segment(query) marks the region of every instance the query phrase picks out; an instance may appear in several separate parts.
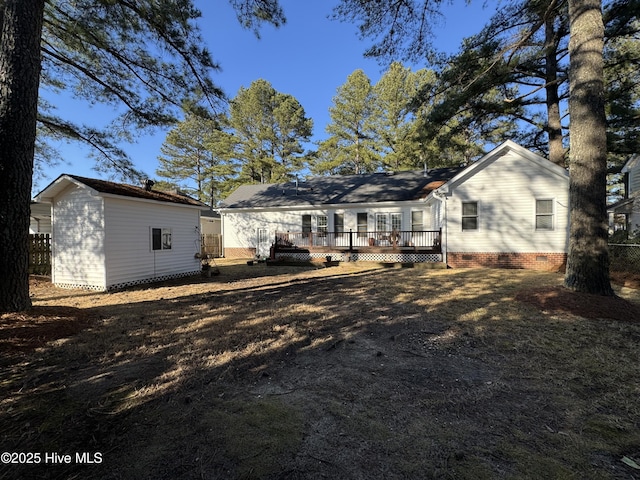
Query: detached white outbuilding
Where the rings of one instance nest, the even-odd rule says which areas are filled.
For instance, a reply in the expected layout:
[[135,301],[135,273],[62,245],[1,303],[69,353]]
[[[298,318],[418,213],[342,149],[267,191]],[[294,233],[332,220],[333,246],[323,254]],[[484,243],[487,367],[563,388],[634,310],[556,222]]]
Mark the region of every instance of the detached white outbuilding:
[[36,196],[37,201],[51,203],[52,229],[52,282],[57,286],[67,288],[82,288],[104,291],[140,284],[197,274],[201,269],[199,257],[201,241],[200,224],[200,211],[208,208],[196,200],[183,195],[156,191],[152,189],[71,175],[63,174]]

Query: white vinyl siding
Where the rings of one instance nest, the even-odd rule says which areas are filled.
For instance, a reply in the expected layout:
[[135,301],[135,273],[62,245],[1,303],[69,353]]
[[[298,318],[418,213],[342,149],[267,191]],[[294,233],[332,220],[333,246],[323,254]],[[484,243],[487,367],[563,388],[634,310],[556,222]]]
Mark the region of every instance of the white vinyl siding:
[[636,162],[634,166],[629,172],[629,197],[635,196],[640,194],[640,162]]
[[[106,248],[106,259],[108,267],[107,284],[111,285],[197,271],[199,267],[199,261],[194,255],[200,251],[199,213],[196,209],[150,202],[139,202],[117,198],[105,198]],[[161,231],[162,248],[154,251],[150,243],[150,230],[158,227]],[[171,248],[167,248],[167,236],[170,232]]]
[[52,283],[60,285],[103,288],[106,286],[103,204],[101,198],[89,195],[85,188],[71,187],[52,203]]
[[[511,152],[493,161],[489,162],[472,176],[452,188],[451,195],[446,201],[446,216],[448,224],[447,235],[448,252],[566,252],[567,247],[568,215],[568,178],[560,176],[525,158]],[[547,199],[554,195],[554,230],[535,230],[535,199]],[[462,230],[462,204],[478,201],[478,230]]]

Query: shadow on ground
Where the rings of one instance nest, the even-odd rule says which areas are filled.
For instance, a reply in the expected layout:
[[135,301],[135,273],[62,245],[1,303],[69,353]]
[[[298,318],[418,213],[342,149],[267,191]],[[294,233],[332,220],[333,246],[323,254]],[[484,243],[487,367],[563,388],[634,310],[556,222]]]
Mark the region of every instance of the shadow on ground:
[[[345,268],[296,270],[257,266],[223,270],[217,279],[170,283],[110,294],[80,294],[43,287],[32,343],[19,344],[18,325],[3,319],[0,424],[4,449],[10,452],[51,452],[73,455],[71,464],[0,465],[1,477],[133,479],[144,478],[200,479],[205,478],[307,479],[334,478],[628,478],[633,473],[621,457],[640,458],[640,411],[637,403],[640,326],[639,322],[581,318],[563,311],[543,312],[515,298],[524,288],[556,288],[561,278],[556,274],[495,270],[431,271],[416,269]],[[75,461],[76,452],[100,453],[101,463],[83,464]],[[50,339],[36,334],[46,331],[60,332]]]

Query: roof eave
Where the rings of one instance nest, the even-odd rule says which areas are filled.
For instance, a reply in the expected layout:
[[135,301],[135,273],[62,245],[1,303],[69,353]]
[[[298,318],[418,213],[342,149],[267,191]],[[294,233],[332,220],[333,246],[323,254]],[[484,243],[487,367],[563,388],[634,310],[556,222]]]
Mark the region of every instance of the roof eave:
[[52,203],[54,198],[63,191],[70,185],[75,185],[89,190],[91,195],[96,196],[99,192],[79,181],[67,174],[62,174],[35,196],[34,199],[37,202]]
[[147,203],[151,203],[161,205],[169,205],[179,207],[183,207],[201,210],[208,210],[209,207],[205,205],[205,206],[184,203],[178,202],[173,202],[169,200],[161,200],[116,194],[101,192],[96,192],[94,196],[99,196],[105,198],[115,198],[115,199],[135,201]]
[[414,199],[377,202],[338,203],[299,204],[297,205],[275,206],[259,207],[219,207],[221,214],[228,213],[260,212],[273,211],[310,210],[327,209],[352,208],[368,208],[378,206],[389,206],[401,204],[420,204],[424,202],[427,197]]

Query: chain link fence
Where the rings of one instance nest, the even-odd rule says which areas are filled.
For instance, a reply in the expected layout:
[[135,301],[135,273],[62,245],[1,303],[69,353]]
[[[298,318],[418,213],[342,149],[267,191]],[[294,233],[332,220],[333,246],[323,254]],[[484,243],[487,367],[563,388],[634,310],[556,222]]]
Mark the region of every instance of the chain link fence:
[[640,244],[609,244],[610,270],[631,272],[640,274]]

